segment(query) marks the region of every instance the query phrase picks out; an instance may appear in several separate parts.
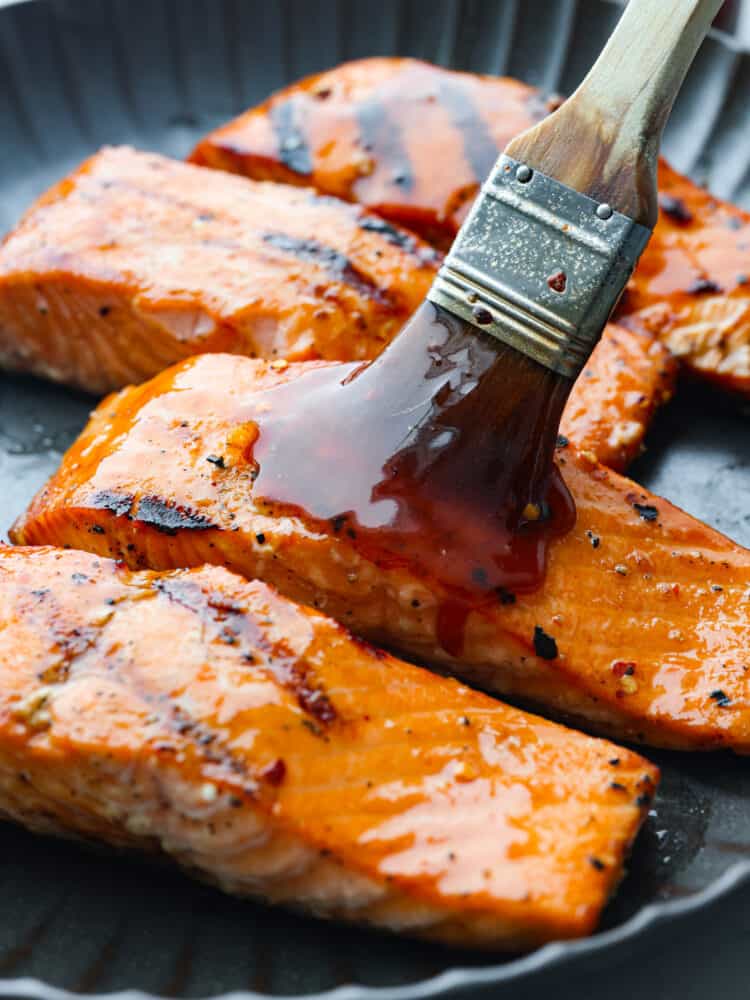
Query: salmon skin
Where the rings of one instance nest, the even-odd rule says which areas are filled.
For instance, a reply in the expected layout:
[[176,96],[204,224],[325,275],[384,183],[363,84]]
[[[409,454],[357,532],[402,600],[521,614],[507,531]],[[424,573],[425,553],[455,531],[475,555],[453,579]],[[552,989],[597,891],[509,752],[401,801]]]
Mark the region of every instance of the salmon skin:
[[[294,600],[317,607],[372,640],[443,668],[498,693],[522,697],[558,715],[624,739],[679,749],[730,748],[743,754],[750,751],[748,684],[750,553],[723,536],[566,445],[556,458],[579,511],[574,530],[551,543],[547,578],[542,588],[530,595],[503,594],[468,615],[459,648],[450,653],[439,640],[441,616],[454,597],[436,580],[424,579],[403,566],[377,564],[365,558],[336,519],[322,526],[254,499],[252,446],[266,414],[273,414],[272,387],[293,382],[304,396],[304,375],[320,365],[289,365],[283,373],[259,361],[207,354],[180,364],[150,382],[107,399],[10,535],[15,543],[71,546],[122,559],[131,567],[160,569],[217,562],[245,576],[265,579]],[[351,373],[352,365],[339,365],[341,380]]]
[[126,148],[105,149],[44,195],[0,248],[0,366],[37,373],[99,394],[152,376],[179,359],[201,352],[220,351],[272,358],[352,360],[375,357],[425,297],[439,257],[431,247],[354,206],[293,187],[252,182]]
[[82,552],[1,547],[0,560],[0,813],[33,829],[162,852],[228,891],[300,907],[315,913],[471,946],[518,949],[590,932],[622,872],[622,863],[656,789],[658,770],[634,753],[542,720],[373,649],[321,614],[294,605],[261,582],[248,583],[218,567],[168,573],[132,573],[119,565]]
[[[514,80],[454,72],[415,60],[377,58],[353,62],[296,83],[202,139],[191,156],[194,162],[255,177],[312,185],[318,190],[357,201],[395,223],[409,227],[444,249],[450,245],[494,159],[513,136],[534,124],[560,101]],[[664,343],[695,373],[727,389],[750,395],[750,215],[712,196],[661,161],[659,165],[661,216],[618,312],[619,317],[647,307],[658,307]]]

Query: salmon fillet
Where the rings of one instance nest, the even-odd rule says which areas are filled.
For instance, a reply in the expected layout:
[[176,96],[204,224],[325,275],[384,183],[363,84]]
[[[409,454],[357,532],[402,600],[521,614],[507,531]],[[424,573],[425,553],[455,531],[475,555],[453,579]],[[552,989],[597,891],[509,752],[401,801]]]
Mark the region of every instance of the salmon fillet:
[[679,366],[669,350],[654,333],[650,322],[642,322],[634,315],[627,326],[613,323],[607,325],[587,364],[576,381],[563,413],[560,431],[579,451],[614,470],[622,472],[643,451],[646,432],[658,409],[672,398]]
[[191,155],[192,162],[253,177],[314,186],[317,190],[359,203],[394,222],[415,231],[441,248],[449,247],[474,198],[501,150],[514,135],[540,120],[555,105],[544,100],[537,89],[515,80],[448,71],[412,58],[371,58],[347,63],[293,84],[202,139]]
[[[359,60],[296,83],[202,139],[191,156],[194,162],[255,177],[313,185],[316,189],[361,203],[387,219],[415,230],[442,248],[449,246],[499,152],[514,135],[534,124],[559,101],[546,101],[539,91],[514,80],[454,72],[411,59],[376,59]],[[692,372],[731,390],[750,395],[750,215],[715,198],[661,161],[658,168],[662,213],[617,315],[659,305],[663,341]]]
[[661,161],[659,171],[660,209],[659,221],[649,244],[629,284],[618,311],[621,318],[638,309],[641,319],[647,315],[663,342],[692,373],[730,391],[750,396],[750,214],[716,198]]
[[151,154],[120,148],[103,150],[41,198],[0,248],[0,366],[44,375],[98,394],[146,379],[173,362],[196,353],[219,351],[280,358],[353,360],[374,357],[422,301],[433,278],[437,257],[433,249],[356,207],[289,186],[253,183]]
[[655,791],[659,771],[636,754],[526,714],[369,647],[320,614],[298,607],[261,582],[248,583],[216,566],[162,574],[130,572],[116,563],[80,552],[0,547],[0,814],[38,831],[107,841],[118,846],[157,850],[228,891],[462,945],[516,949],[590,932],[622,872],[622,863]]
[[[321,364],[289,365],[283,373],[265,363],[222,355],[208,355],[186,361],[149,382],[104,401],[49,483],[10,533],[14,543],[71,546],[122,559],[130,566],[159,569],[217,562],[249,578],[264,578],[289,597],[320,608],[368,638],[455,673],[499,693],[523,697],[559,715],[621,738],[681,749],[731,748],[742,753],[750,751],[750,720],[748,704],[750,553],[711,529],[568,446],[558,452],[559,466],[578,508],[577,525],[568,535],[552,541],[545,585],[529,596],[500,593],[496,602],[473,611],[466,621],[462,648],[451,654],[439,643],[439,616],[455,597],[436,581],[422,578],[403,566],[377,564],[366,559],[338,521],[314,525],[292,512],[279,511],[253,497],[252,444],[266,414],[273,414],[273,386],[294,382],[304,398],[304,377]],[[342,380],[356,366],[338,365]]]

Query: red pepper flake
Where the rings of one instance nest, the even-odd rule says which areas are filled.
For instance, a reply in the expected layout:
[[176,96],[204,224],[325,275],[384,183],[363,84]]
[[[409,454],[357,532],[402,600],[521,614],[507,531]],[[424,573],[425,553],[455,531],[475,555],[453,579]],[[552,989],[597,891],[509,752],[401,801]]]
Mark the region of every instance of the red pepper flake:
[[631,661],[614,661],[611,668],[613,673],[616,677],[630,676],[634,675],[637,664]]
[[535,626],[533,640],[534,647],[536,655],[543,659],[550,660],[555,660],[558,656],[558,647],[555,639],[544,631],[540,626]]
[[286,765],[284,761],[279,758],[262,770],[259,776],[265,781],[274,786],[279,786],[283,781],[286,775]]

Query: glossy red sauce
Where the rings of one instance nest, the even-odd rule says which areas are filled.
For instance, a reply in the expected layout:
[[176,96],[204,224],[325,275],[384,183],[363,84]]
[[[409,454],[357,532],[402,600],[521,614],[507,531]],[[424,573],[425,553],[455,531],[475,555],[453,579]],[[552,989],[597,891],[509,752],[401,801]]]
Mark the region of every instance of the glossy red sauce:
[[381,567],[409,566],[410,571],[437,584],[448,595],[438,615],[439,640],[451,654],[461,651],[465,618],[473,608],[496,602],[512,603],[516,593],[534,590],[543,580],[550,540],[572,529],[575,518],[574,504],[552,460],[558,425],[571,384],[429,303],[425,303],[385,352],[375,362],[349,366],[324,366],[259,395],[253,405],[260,429],[251,457],[258,464],[254,492],[256,500],[296,512],[314,526],[323,523]]

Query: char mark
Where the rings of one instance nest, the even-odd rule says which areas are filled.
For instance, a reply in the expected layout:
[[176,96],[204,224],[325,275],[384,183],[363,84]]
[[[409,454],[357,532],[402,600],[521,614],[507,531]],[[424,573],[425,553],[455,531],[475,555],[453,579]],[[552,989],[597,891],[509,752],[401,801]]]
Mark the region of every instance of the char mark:
[[364,297],[382,304],[391,304],[386,294],[369,277],[354,266],[347,256],[331,247],[322,244],[313,239],[298,238],[281,232],[266,232],[262,238],[265,243],[300,260],[316,264],[321,267],[334,279],[347,285]]
[[102,491],[92,496],[89,505],[95,509],[105,510],[119,517],[123,516],[152,528],[162,533],[173,536],[180,530],[202,531],[218,527],[206,517],[181,505],[152,496],[145,496],[137,500],[133,495],[116,493],[112,491]]
[[218,642],[235,647],[247,664],[256,664],[267,672],[282,686],[293,694],[302,710],[319,724],[328,725],[336,720],[337,712],[326,692],[316,680],[311,666],[303,659],[270,642],[267,636],[244,606],[228,600],[220,593],[207,594],[193,581],[176,578],[165,578],[154,581],[153,587],[170,600],[197,615],[209,636]]
[[421,263],[434,263],[440,259],[440,254],[434,248],[420,245],[410,233],[396,228],[378,216],[364,215],[359,219],[359,228],[363,230],[376,233],[383,237],[388,243],[416,256]]
[[472,170],[476,181],[482,183],[488,175],[500,152],[492,135],[469,95],[468,87],[462,82],[446,79],[441,83],[439,91],[439,100],[450,116],[451,123],[461,134],[465,157]]
[[157,497],[147,496],[140,499],[134,518],[137,522],[145,524],[167,535],[176,535],[179,530],[201,531],[212,529],[217,526],[205,516],[169,501],[165,501]]
[[124,494],[111,491],[100,491],[93,496],[88,504],[95,509],[105,510],[117,516],[130,516],[135,500],[133,494]]
[[282,164],[294,172],[303,176],[310,176],[313,170],[313,166],[307,139],[299,120],[300,116],[300,104],[292,98],[278,103],[273,106],[270,113],[270,119],[278,142],[279,158]]
[[361,149],[371,155],[377,162],[380,170],[390,173],[390,180],[392,185],[407,192],[413,189],[414,177],[408,153],[403,141],[399,125],[388,115],[385,104],[373,99],[362,102],[358,110],[359,142]]

